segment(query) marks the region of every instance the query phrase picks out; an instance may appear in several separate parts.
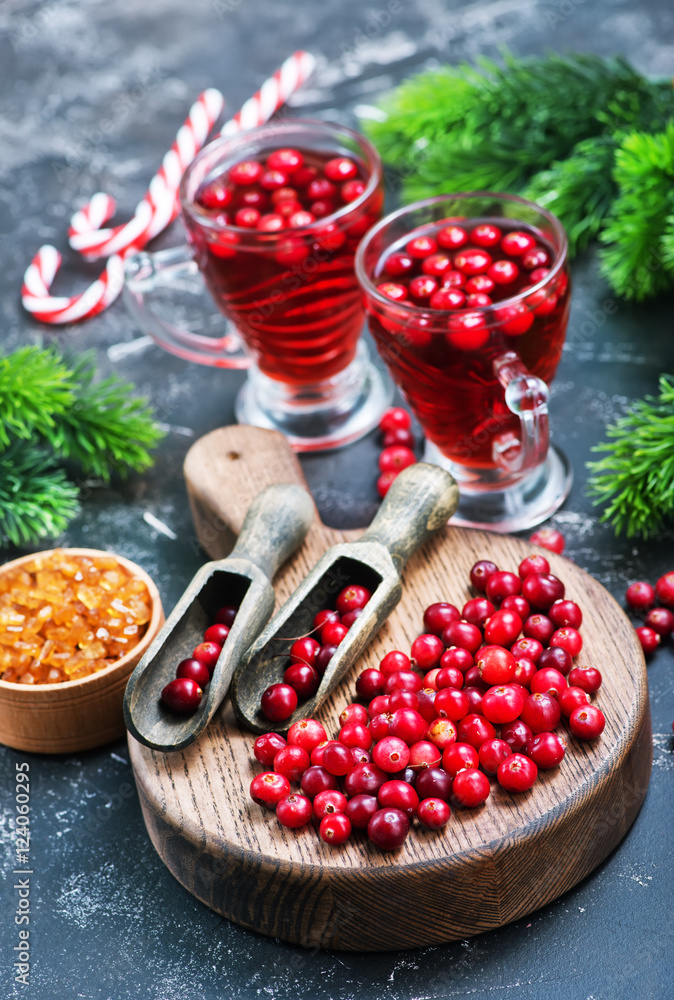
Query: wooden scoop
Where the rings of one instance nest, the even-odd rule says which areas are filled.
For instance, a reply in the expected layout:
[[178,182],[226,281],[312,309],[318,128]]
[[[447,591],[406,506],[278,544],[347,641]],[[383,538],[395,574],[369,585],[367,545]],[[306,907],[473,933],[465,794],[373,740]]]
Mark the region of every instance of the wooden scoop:
[[[419,463],[402,472],[393,483],[370,527],[359,540],[336,545],[326,552],[244,655],[232,679],[231,700],[239,720],[254,732],[285,731],[298,719],[312,716],[376,634],[402,595],[401,572],[409,556],[435,532],[447,523],[458,503],[458,488],[452,477],[438,466]],[[314,616],[319,610],[333,606],[338,593],[350,584],[360,584],[372,591],[372,596],[331,658],[315,696],[301,702],[293,715],[282,722],[271,722],[262,715],[260,705],[262,693],[270,684],[281,681],[291,645],[296,638],[312,633]]]
[[[233,672],[247,649],[271,616],[276,601],[271,581],[282,564],[301,545],[314,518],[314,505],[306,490],[295,484],[271,485],[255,497],[247,513],[236,545],[228,558],[207,563],[198,571],[159,633],[129,678],[124,697],[124,717],[127,728],[138,741],[155,750],[174,751],[188,746],[206,727],[228,691]],[[160,701],[161,690],[176,676],[176,669],[181,660],[190,657],[195,646],[202,641],[204,632],[213,622],[213,614],[223,605],[239,606],[238,612],[197,711],[186,717],[168,710]]]

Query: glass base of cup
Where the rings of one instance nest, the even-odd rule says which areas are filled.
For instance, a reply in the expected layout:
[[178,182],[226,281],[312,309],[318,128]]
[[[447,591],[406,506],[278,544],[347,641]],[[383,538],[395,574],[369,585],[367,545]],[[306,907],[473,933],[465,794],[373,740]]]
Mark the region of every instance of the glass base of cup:
[[[573,474],[568,460],[562,451],[551,445],[545,462],[515,484],[501,489],[481,490],[472,490],[460,481],[460,471],[456,469],[461,498],[456,513],[451,519],[451,525],[477,528],[502,533],[516,532],[537,526],[548,518],[563,504],[571,489]],[[454,464],[443,456],[434,444],[426,441],[424,461],[439,465],[454,475]]]
[[235,411],[237,422],[282,432],[297,452],[335,449],[356,441],[376,427],[384,411],[392,402],[393,386],[388,377],[372,364],[367,344],[361,339],[354,359],[346,369],[334,377],[298,388],[268,378],[254,364],[249,370],[248,377],[236,399]]

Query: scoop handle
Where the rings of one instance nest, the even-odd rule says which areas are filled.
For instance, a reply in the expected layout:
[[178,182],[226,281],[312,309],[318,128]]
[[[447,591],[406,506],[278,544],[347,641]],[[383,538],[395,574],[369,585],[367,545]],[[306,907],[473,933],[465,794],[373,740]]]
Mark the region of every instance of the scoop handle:
[[230,557],[244,558],[255,564],[271,582],[281,566],[301,545],[314,519],[315,510],[313,502],[307,490],[296,484],[287,483],[269,486],[258,494],[250,505],[237,541]]
[[398,573],[402,570],[410,555],[448,521],[457,508],[459,500],[458,486],[451,475],[439,466],[423,463],[416,463],[401,472],[390,487],[378,512],[369,528],[356,544],[363,542],[379,542],[389,550]]

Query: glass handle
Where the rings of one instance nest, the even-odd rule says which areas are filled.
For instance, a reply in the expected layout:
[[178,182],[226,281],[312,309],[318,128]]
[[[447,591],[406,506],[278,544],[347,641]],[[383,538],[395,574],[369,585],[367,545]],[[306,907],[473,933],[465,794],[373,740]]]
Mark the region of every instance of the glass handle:
[[160,294],[162,288],[180,289],[188,293],[198,294],[204,291],[204,283],[190,247],[186,244],[154,253],[140,252],[125,259],[125,274],[124,297],[127,307],[140,328],[166,350],[186,360],[217,367],[238,369],[250,367],[251,359],[244,351],[239,333],[230,324],[224,337],[208,337],[177,326],[163,318],[150,308],[145,296]]
[[540,465],[546,458],[549,445],[549,415],[548,411],[549,389],[545,382],[528,371],[517,354],[511,351],[500,356],[494,362],[494,372],[505,393],[505,402],[510,411],[517,416],[520,422],[520,437],[510,431],[494,437],[493,456],[495,463],[510,472],[522,472]]

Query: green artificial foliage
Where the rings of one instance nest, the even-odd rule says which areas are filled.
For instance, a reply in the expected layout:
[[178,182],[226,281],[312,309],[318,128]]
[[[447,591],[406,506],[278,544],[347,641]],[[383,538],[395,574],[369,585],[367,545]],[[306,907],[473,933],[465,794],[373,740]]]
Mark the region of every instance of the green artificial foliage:
[[661,375],[659,383],[659,396],[636,401],[626,415],[607,428],[608,441],[596,446],[593,450],[606,453],[599,461],[588,463],[590,474],[589,491],[597,504],[607,505],[601,519],[613,525],[617,534],[639,535],[645,538],[655,537],[665,521],[674,517],[674,375]]
[[[571,255],[597,237],[610,244],[603,252],[602,269],[617,294],[640,299],[674,285],[674,213],[671,200],[672,177],[658,157],[667,160],[674,113],[674,90],[670,81],[649,81],[622,59],[575,53],[518,58],[506,53],[502,65],[483,59],[474,67],[464,65],[427,71],[406,81],[381,101],[382,120],[364,121],[363,127],[401,179],[403,201],[410,202],[444,193],[483,190],[517,192],[548,207],[566,225]],[[634,277],[651,247],[660,255],[661,266],[655,276]],[[646,216],[638,218],[639,199],[646,195]]]
[[674,225],[674,118],[661,133],[651,134],[633,132],[624,137],[616,153],[614,175],[618,193],[600,237],[602,242],[610,245],[601,251],[602,272],[614,289],[627,298],[639,301],[653,296],[672,287],[674,283],[674,262],[672,258]]
[[149,452],[163,436],[145,399],[134,397],[134,386],[113,376],[96,382],[93,355],[85,354],[69,359],[55,349],[29,345],[0,358],[0,543],[27,544],[61,533],[78,511],[78,490],[61,466],[65,462],[81,476],[94,476],[105,484],[115,470],[124,476],[129,470],[142,471],[153,463]]

